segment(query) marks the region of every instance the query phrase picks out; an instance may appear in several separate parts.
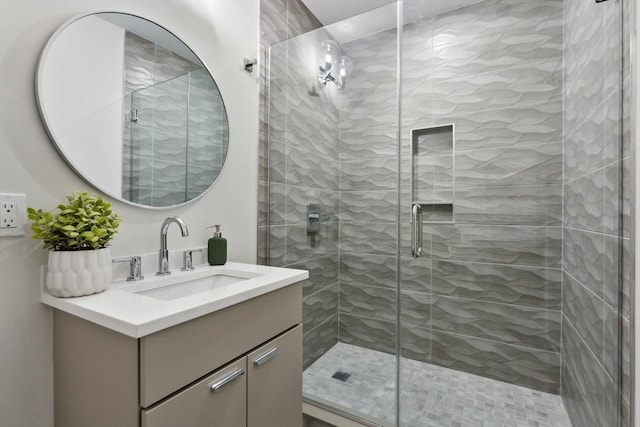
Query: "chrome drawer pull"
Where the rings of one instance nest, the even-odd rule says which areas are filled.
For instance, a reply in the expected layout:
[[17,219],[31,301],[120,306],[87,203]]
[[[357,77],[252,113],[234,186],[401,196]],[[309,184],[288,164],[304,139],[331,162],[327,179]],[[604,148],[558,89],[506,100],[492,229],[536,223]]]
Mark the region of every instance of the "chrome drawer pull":
[[261,366],[273,358],[278,354],[279,350],[279,348],[273,348],[273,349],[269,351],[263,355],[259,357],[254,360],[254,364],[257,366]]
[[245,373],[243,369],[238,369],[236,370],[220,380],[216,382],[211,385],[211,390],[214,392],[218,392],[223,387],[241,376]]

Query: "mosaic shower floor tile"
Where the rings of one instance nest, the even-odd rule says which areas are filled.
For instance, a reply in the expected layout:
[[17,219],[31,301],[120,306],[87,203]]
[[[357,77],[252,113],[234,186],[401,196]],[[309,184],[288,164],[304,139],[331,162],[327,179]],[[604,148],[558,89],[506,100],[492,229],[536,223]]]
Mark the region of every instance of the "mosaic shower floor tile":
[[[425,363],[403,358],[401,364],[401,427],[572,427],[566,412],[559,396]],[[339,342],[304,372],[303,390],[305,398],[335,407],[382,426],[393,426],[395,421],[395,356]]]

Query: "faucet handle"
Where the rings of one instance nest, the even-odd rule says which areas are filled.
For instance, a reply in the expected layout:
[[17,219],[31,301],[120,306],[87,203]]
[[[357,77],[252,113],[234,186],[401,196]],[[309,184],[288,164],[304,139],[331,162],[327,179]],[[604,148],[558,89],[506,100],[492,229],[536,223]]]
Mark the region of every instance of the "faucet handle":
[[128,281],[136,281],[144,279],[144,277],[142,274],[142,262],[140,256],[134,256],[132,257],[118,257],[112,259],[112,263],[129,262],[130,267],[129,276],[125,279]]
[[193,259],[192,257],[193,253],[201,252],[204,250],[202,249],[189,249],[191,250],[187,250],[183,251],[183,265],[181,269],[181,271],[188,271],[196,269],[193,265]]

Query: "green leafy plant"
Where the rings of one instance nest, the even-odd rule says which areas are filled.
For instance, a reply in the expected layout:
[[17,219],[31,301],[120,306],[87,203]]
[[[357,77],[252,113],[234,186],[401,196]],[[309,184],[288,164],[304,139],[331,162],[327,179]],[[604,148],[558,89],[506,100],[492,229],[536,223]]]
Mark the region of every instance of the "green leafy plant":
[[86,192],[75,192],[67,196],[68,204],[60,204],[57,208],[59,212],[55,215],[51,211],[36,210],[30,207],[27,210],[33,233],[33,238],[43,240],[45,249],[60,251],[95,250],[107,247],[117,231],[121,218],[111,210],[111,204],[106,202],[99,196],[95,197]]

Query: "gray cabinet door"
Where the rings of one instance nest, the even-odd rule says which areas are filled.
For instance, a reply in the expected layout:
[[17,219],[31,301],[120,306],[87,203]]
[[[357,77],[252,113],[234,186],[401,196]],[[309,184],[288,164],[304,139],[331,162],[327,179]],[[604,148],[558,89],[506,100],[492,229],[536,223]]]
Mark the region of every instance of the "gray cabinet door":
[[207,427],[246,427],[247,377],[246,373],[247,367],[246,357],[243,358],[224,367],[172,397],[148,409],[142,411],[141,423],[142,427]]
[[300,427],[302,423],[302,326],[299,325],[247,355],[248,370],[247,427]]

